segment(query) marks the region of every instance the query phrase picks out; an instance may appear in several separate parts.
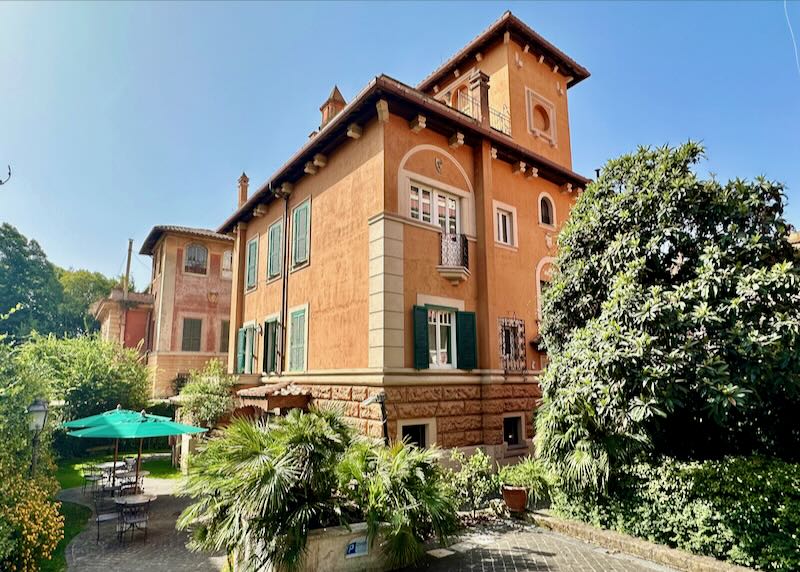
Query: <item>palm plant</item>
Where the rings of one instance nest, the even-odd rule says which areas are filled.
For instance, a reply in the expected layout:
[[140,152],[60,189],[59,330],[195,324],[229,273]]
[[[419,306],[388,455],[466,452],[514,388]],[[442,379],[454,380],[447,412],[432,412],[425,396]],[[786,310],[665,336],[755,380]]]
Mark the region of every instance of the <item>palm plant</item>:
[[178,519],[178,528],[192,530],[191,549],[223,551],[234,556],[243,570],[296,570],[302,566],[308,534],[312,529],[363,520],[367,522],[370,543],[383,534],[387,541],[381,548],[392,565],[411,564],[423,554],[423,542],[431,535],[446,539],[457,527],[456,501],[433,452],[398,443],[389,448],[370,440],[356,437],[340,412],[312,409],[308,414],[297,410],[269,422],[235,419],[197,455],[183,494],[195,500]]
[[458,529],[458,518],[456,510],[458,502],[437,459],[437,453],[430,449],[422,449],[397,441],[389,447],[378,446],[363,438],[352,445],[338,467],[340,489],[361,512],[368,526],[368,535],[371,543],[382,533],[386,540],[382,548],[392,567],[408,566],[418,560],[424,552],[424,540],[433,535],[443,542]]
[[335,467],[352,440],[353,431],[336,412],[314,410],[307,414],[295,411],[272,422],[236,419],[198,455],[183,492],[195,500],[178,519],[178,528],[192,530],[191,548],[198,550],[223,550],[228,554],[235,554],[243,569],[258,570],[269,566],[288,570],[297,569],[302,562],[308,533],[310,529],[341,523],[342,501],[335,493],[336,481]]

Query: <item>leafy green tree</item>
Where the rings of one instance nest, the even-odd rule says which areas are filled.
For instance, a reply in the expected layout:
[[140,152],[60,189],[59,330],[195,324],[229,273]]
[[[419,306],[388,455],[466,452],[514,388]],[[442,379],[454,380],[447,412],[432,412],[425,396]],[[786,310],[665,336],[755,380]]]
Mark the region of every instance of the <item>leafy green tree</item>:
[[20,304],[19,310],[0,323],[0,332],[7,333],[12,341],[18,342],[35,330],[45,333],[56,332],[59,326],[58,309],[63,296],[62,286],[58,281],[55,268],[49,261],[38,243],[34,240],[29,240],[10,224],[4,222],[0,227],[0,312],[6,312]]
[[643,451],[709,459],[726,454],[759,452],[790,458],[800,455],[800,354],[797,350],[800,333],[800,275],[797,255],[787,240],[789,227],[783,217],[783,187],[766,180],[721,182],[700,179],[692,169],[704,154],[700,145],[689,143],[677,148],[644,149],[609,162],[578,201],[560,236],[556,273],[544,301],[542,331],[551,361],[543,380],[543,404],[537,415],[538,451],[570,487],[604,487],[614,469]]
[[117,286],[118,280],[106,277],[102,273],[79,269],[79,270],[57,268],[58,279],[63,289],[63,299],[58,309],[61,331],[72,334],[81,334],[90,333],[97,330],[98,324],[89,311],[90,306],[95,302],[107,296],[113,288]]
[[65,420],[83,417],[114,408],[119,404],[124,408],[136,410],[146,408],[148,396],[147,370],[136,351],[122,347],[116,343],[105,341],[95,336],[82,336],[74,338],[57,338],[53,335],[45,336],[34,333],[28,342],[19,347],[19,362],[26,370],[47,381],[50,399],[64,399],[64,405],[61,411]]
[[191,372],[187,384],[180,390],[181,408],[190,418],[206,427],[211,427],[227,413],[231,411],[234,405],[232,392],[235,381],[234,376],[228,375],[225,368],[220,360],[213,359],[208,361],[202,370]]

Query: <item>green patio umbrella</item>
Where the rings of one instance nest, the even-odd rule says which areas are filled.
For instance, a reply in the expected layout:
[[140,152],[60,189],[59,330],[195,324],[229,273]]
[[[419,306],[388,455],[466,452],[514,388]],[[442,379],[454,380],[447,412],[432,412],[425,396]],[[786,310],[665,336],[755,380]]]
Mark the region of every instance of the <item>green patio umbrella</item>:
[[[75,429],[102,426],[141,420],[142,412],[123,409],[118,405],[116,408],[102,413],[62,423],[61,427]],[[172,420],[168,417],[147,414],[149,417],[165,421]]]
[[136,471],[136,480],[137,484],[141,464],[142,444],[144,438],[170,436],[207,432],[207,429],[179,423],[162,417],[149,415],[142,412],[136,420],[87,428],[69,432],[68,435],[83,438],[140,439]]
[[[116,408],[102,413],[62,423],[62,427],[74,429],[113,425],[115,424],[133,421],[140,421],[143,413],[131,410],[122,409],[120,404]],[[113,462],[115,466],[118,458],[118,439],[115,441]],[[149,415],[149,417],[160,420],[167,421],[171,420],[169,417]],[[112,471],[112,487],[115,483],[115,475]]]

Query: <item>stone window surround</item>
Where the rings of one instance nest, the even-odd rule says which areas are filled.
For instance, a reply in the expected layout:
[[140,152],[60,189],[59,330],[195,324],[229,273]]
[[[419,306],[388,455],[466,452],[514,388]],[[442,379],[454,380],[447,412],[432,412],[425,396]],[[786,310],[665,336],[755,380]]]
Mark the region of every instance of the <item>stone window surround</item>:
[[[494,240],[495,246],[516,250],[518,247],[518,224],[517,209],[513,206],[493,199],[493,218]],[[512,230],[511,243],[504,243],[498,240],[498,211],[502,211],[500,210],[510,213]]]
[[402,437],[402,430],[405,426],[414,425],[426,425],[426,439],[425,448],[430,447],[436,443],[437,439],[437,431],[436,420],[435,416],[430,418],[403,419],[397,421],[397,432],[396,436],[398,440]]
[[[546,98],[532,89],[526,86],[525,91],[526,110],[528,131],[535,136],[545,139],[552,147],[557,147],[556,113],[554,104]],[[535,104],[538,104],[545,108],[548,113],[548,117],[550,126],[549,133],[546,133],[534,127],[533,120],[533,109]]]
[[[539,225],[547,229],[554,230],[558,224],[558,220],[555,203],[552,196],[547,191],[542,191],[539,195],[537,201],[538,217]],[[541,203],[543,198],[549,199],[552,215],[552,224],[547,224],[542,221]]]
[[[248,360],[247,343],[245,343],[245,361],[243,374],[252,374],[257,367],[254,367],[253,361],[257,364],[259,355],[258,349],[259,327],[255,320],[250,320],[242,324],[241,329],[245,330],[252,327],[253,333],[249,355],[250,371],[247,371],[248,367]],[[238,351],[238,334],[239,330],[237,330],[237,353]]]
[[[286,360],[286,372],[290,374],[306,372],[309,368],[308,359],[308,345],[310,324],[309,313],[309,305],[307,302],[288,309],[287,314],[287,330],[286,337],[287,343]],[[290,369],[292,345],[291,343],[292,337],[292,314],[302,310],[304,313],[304,345],[303,368],[295,370]]]
[[503,436],[504,440],[503,443],[506,444],[507,448],[511,450],[520,449],[529,447],[529,440],[527,439],[526,426],[526,412],[522,411],[515,412],[507,412],[502,415],[502,419],[511,418],[520,418],[520,444],[516,445],[508,445],[505,441],[505,435]]

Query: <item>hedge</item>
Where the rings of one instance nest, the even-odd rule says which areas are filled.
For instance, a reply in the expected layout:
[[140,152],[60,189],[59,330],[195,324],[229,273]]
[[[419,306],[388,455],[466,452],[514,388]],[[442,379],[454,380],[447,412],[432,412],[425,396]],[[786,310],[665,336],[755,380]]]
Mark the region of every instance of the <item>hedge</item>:
[[722,460],[695,462],[684,462],[668,459],[656,464],[642,464],[626,467],[622,474],[612,480],[607,492],[576,494],[557,490],[553,500],[553,510],[557,514],[678,548],[762,570],[789,572],[800,570],[800,465],[765,458],[727,458]]

